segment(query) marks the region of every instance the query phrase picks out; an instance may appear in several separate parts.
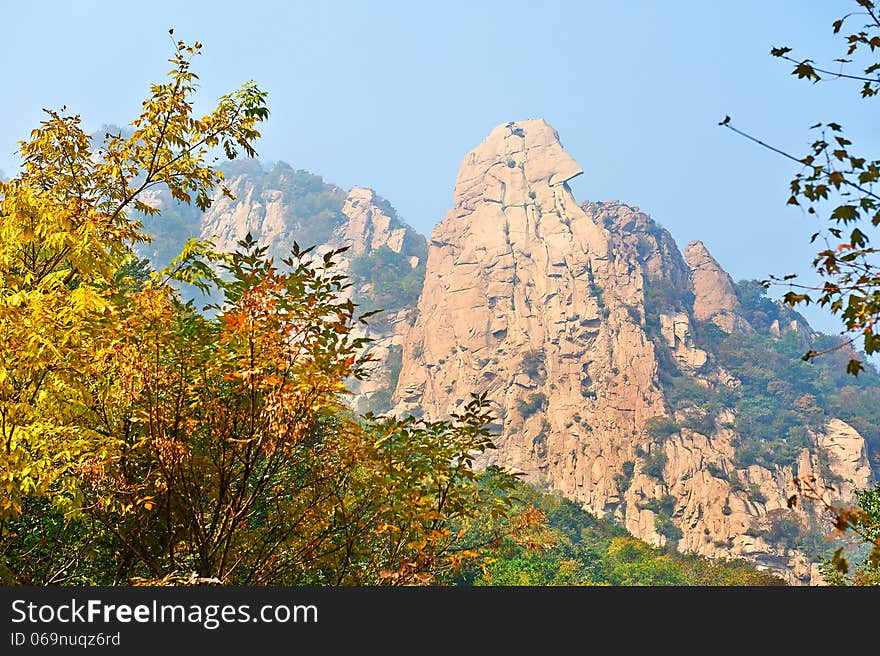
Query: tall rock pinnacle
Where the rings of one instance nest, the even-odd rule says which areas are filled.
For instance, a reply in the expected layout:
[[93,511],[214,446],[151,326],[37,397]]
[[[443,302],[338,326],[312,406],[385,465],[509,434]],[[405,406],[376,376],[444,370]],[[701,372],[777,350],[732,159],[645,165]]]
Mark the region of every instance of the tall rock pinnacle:
[[541,119],[501,124],[463,160],[454,195],[454,207],[431,234],[426,277],[414,324],[404,339],[403,365],[395,395],[400,410],[421,409],[429,418],[443,417],[470,393],[488,391],[499,418],[499,449],[488,458],[523,472],[533,480],[545,479],[598,512],[607,512],[622,501],[618,475],[626,461],[633,461],[644,421],[664,413],[653,344],[640,326],[641,316],[629,307],[642,297],[642,272],[612,252],[609,231],[577,205],[566,182],[582,171],[579,165],[565,152],[554,129]]
[[683,252],[691,272],[695,299],[693,308],[694,318],[700,321],[710,321],[727,333],[740,332],[752,332],[752,328],[742,316],[740,304],[737,298],[731,278],[721,267],[701,241],[690,241]]
[[[803,394],[784,380],[766,388],[771,400],[796,406],[813,418],[800,424],[772,439],[748,402],[749,370],[738,365],[739,346],[770,347],[788,325],[809,341],[811,330],[800,316],[763,301],[761,312],[743,309],[737,288],[701,242],[690,242],[683,257],[670,233],[639,209],[616,201],[576,203],[567,182],[583,171],[562,146],[555,130],[542,119],[501,124],[464,158],[455,186],[453,207],[433,231],[429,243],[399,220],[390,204],[367,188],[342,189],[279,162],[267,171],[254,162],[228,178],[237,200],[220,197],[198,222],[189,215],[183,228],[214,237],[220,250],[230,250],[250,231],[275,254],[285,255],[293,244],[321,244],[315,253],[348,246],[337,262],[338,271],[349,275],[353,300],[386,311],[360,328],[376,361],[369,379],[348,382],[354,410],[422,414],[431,420],[445,417],[476,393],[486,393],[497,421],[491,433],[498,448],[482,455],[479,465],[500,464],[565,495],[596,514],[613,517],[635,535],[650,542],[708,556],[743,557],[787,572],[790,581],[817,582],[820,571],[779,522],[795,523],[808,533],[821,522],[822,504],[788,509],[794,479],[815,480],[819,490],[833,483],[841,500],[868,486],[873,476],[864,439],[857,429],[824,410],[824,422],[817,424],[813,394]],[[733,350],[717,349],[719,337],[696,322],[712,322],[726,333],[753,332],[753,340],[721,340]],[[172,207],[171,197],[155,199],[162,208]]]
[[557,132],[544,120],[538,119],[506,124],[495,128],[484,142],[466,156],[460,169],[455,187],[454,202],[456,209],[472,211],[482,202],[494,202],[504,206],[517,205],[523,206],[540,204],[536,197],[528,194],[549,190],[584,172],[575,160],[563,149]]

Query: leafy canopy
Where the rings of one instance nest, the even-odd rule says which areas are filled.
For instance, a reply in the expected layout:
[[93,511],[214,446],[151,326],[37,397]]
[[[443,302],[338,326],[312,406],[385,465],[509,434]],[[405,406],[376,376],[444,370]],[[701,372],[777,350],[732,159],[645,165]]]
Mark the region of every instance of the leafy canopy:
[[167,82],[153,85],[129,136],[107,133],[102,144],[95,144],[82,130],[80,116],[47,110],[48,118],[19,146],[24,164],[18,177],[0,184],[0,366],[0,438],[2,442],[0,518],[19,514],[23,495],[48,495],[64,506],[73,507],[80,503],[73,473],[87,457],[112,457],[116,443],[98,429],[101,408],[110,402],[120,364],[126,356],[114,340],[115,322],[130,282],[125,270],[134,244],[150,239],[129,215],[134,210],[152,215],[159,211],[142,200],[144,192],[162,185],[176,198],[207,208],[215,187],[223,178],[208,159],[213,148],[221,146],[227,157],[256,154],[251,142],[260,136],[256,126],[267,117],[266,93],[250,82],[220,99],[212,112],[200,118],[193,116],[191,101],[197,77],[189,65],[202,46],[177,42]]

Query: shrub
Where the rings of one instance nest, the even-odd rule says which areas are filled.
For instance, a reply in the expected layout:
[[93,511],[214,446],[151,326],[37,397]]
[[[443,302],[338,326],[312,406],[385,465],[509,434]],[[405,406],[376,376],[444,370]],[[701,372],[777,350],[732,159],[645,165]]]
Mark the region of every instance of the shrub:
[[629,488],[634,474],[635,464],[633,461],[627,461],[623,463],[621,473],[615,475],[614,479],[618,489],[622,492]]
[[646,475],[661,480],[663,479],[663,470],[667,462],[667,456],[660,449],[656,449],[645,456],[641,467],[641,472]]
[[717,416],[713,413],[707,412],[697,416],[688,417],[684,425],[688,428],[703,435],[710,436],[714,432]]
[[752,483],[746,489],[746,495],[749,500],[754,502],[763,504],[767,502],[767,498],[766,497],[761,490],[759,485]]
[[395,310],[415,303],[420,295],[425,275],[425,257],[419,257],[419,263],[414,269],[411,265],[407,254],[397,253],[385,245],[368,254],[353,258],[351,262],[350,275],[355,290],[368,283],[372,289],[367,298],[355,298],[364,311],[376,309]]
[[525,418],[530,417],[538,411],[544,408],[547,400],[546,396],[542,393],[538,392],[538,393],[531,394],[527,400],[521,399],[517,400],[517,408],[522,416]]
[[721,466],[716,463],[709,462],[711,463],[706,463],[705,468],[708,473],[712,476],[716,478],[722,479],[726,479],[727,475]]
[[654,522],[655,530],[661,535],[667,538],[672,544],[673,547],[683,536],[682,530],[672,522],[671,518],[664,514],[659,513],[655,515]]
[[639,504],[639,508],[650,510],[656,513],[664,514],[668,516],[672,515],[675,509],[676,501],[677,501],[675,497],[666,493],[659,499],[655,498],[651,498]]
[[785,509],[776,509],[768,513],[767,518],[767,526],[764,532],[766,537],[769,542],[778,544],[788,547],[796,546],[804,531],[804,527],[793,512]]
[[678,432],[680,427],[673,418],[665,416],[656,416],[648,419],[645,423],[645,429],[648,434],[656,440],[663,440]]
[[533,350],[528,352],[522,357],[521,367],[521,371],[534,380],[543,381],[546,377],[546,372],[544,356],[543,352],[539,350]]

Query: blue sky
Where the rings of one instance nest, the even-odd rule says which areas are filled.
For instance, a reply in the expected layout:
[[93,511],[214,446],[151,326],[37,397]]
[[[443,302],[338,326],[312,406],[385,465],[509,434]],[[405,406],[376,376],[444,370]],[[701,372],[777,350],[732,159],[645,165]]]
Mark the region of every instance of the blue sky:
[[[798,155],[806,150],[814,122],[835,120],[843,124],[866,153],[878,151],[871,103],[841,83],[810,85],[789,75],[790,66],[769,56],[770,46],[787,45],[820,61],[840,56],[841,43],[831,35],[830,23],[855,6],[846,0],[630,1],[624,3],[580,1],[362,2],[17,2],[1,0],[6,29],[0,47],[6,97],[0,105],[0,170],[14,174],[16,144],[40,121],[40,108],[67,105],[90,128],[132,120],[150,83],[164,76],[171,49],[167,28],[174,27],[176,37],[205,44],[195,68],[202,78],[201,107],[250,78],[268,90],[271,115],[258,148],[264,161],[281,159],[344,187],[367,185],[388,199],[410,225],[427,234],[451,206],[453,184],[461,160],[496,124],[539,116],[552,124],[586,173],[571,184],[578,200],[619,200],[640,206],[671,231],[681,247],[690,239],[701,239],[735,279],[808,271],[815,220],[784,204],[795,165],[716,125],[728,113],[737,126]],[[806,311],[816,327],[836,333],[839,323],[823,312]]]

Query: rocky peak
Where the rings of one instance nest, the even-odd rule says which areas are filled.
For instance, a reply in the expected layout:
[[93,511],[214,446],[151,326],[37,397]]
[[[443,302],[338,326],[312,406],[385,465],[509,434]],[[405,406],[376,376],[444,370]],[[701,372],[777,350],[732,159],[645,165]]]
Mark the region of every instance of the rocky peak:
[[557,132],[542,118],[517,122],[512,122],[496,127],[482,143],[465,157],[457,178],[454,195],[454,207],[459,210],[472,211],[482,202],[498,203],[503,206],[516,205],[522,206],[540,204],[537,193],[559,185],[584,172],[575,160],[563,149]]
[[278,163],[265,170],[255,161],[244,170],[237,168],[227,176],[227,184],[235,196],[234,200],[218,194],[199,225],[202,238],[212,238],[219,249],[229,251],[249,232],[277,258],[287,257],[295,240],[302,247],[317,245],[315,255],[320,256],[328,250],[349,247],[336,260],[337,270],[348,275],[351,284],[346,291],[364,312],[374,309],[385,310],[365,326],[359,325],[359,335],[370,338],[370,349],[376,360],[370,379],[364,381],[350,380],[351,401],[356,410],[388,410],[399,364],[401,335],[417,298],[424,268],[426,244],[424,238],[399,219],[393,207],[371,189],[356,186],[348,191],[327,183],[319,176]]
[[696,240],[688,243],[684,251],[684,255],[690,269],[693,286],[694,299],[693,312],[694,318],[699,321],[710,321],[727,333],[740,332],[752,332],[752,328],[742,316],[740,304],[737,298],[732,280],[710,253],[702,242]]
[[[726,332],[750,331],[731,280],[700,242],[691,242],[683,258],[670,234],[637,208],[614,202],[576,203],[566,182],[583,170],[563,148],[556,131],[541,119],[500,125],[463,160],[455,188],[453,207],[431,233],[422,295],[402,338],[401,368],[393,396],[395,413],[411,412],[435,419],[445,416],[476,392],[486,392],[498,421],[493,431],[498,449],[485,455],[482,464],[500,464],[553,488],[597,514],[613,516],[639,538],[710,556],[741,556],[793,571],[792,577],[806,582],[814,574],[798,550],[773,538],[795,475],[817,475],[825,453],[838,469],[831,472],[852,490],[869,476],[862,436],[837,423],[814,430],[795,464],[761,466],[740,461],[734,410],[725,407],[710,416],[699,400],[741,383],[716,364],[713,354],[702,349],[695,320],[713,322]],[[818,517],[798,509],[804,526]]]
[[231,252],[237,248],[237,243],[249,233],[258,237],[262,244],[269,245],[273,252],[281,253],[280,249],[285,241],[288,223],[285,219],[285,206],[282,193],[277,190],[262,190],[252,175],[240,174],[228,179],[226,185],[234,196],[235,200],[217,193],[211,206],[204,214],[201,221],[201,237],[213,239],[215,246],[222,252]]
[[[358,410],[410,412],[440,419],[467,399],[470,392],[487,392],[499,421],[492,432],[499,449],[487,454],[482,464],[499,463],[544,483],[597,514],[610,515],[644,540],[710,556],[743,556],[775,568],[788,568],[794,580],[809,581],[816,572],[789,534],[793,521],[805,528],[819,523],[820,507],[787,509],[793,475],[835,485],[843,497],[872,480],[864,439],[854,427],[826,414],[823,424],[807,420],[782,452],[763,454],[762,433],[736,432],[746,415],[735,394],[749,382],[713,346],[719,336],[703,330],[697,321],[712,321],[726,332],[751,331],[788,340],[791,329],[808,339],[811,329],[800,316],[759,298],[753,284],[737,288],[700,242],[690,243],[683,258],[671,235],[640,209],[616,201],[576,203],[566,182],[582,169],[563,148],[556,131],[542,119],[501,124],[463,160],[454,192],[454,205],[432,234],[430,244],[400,221],[390,205],[368,188],[345,191],[310,173],[280,163],[265,171],[257,162],[239,163],[226,173],[236,201],[219,195],[205,216],[182,214],[170,197],[156,197],[155,205],[180,220],[158,239],[165,253],[178,253],[184,236],[215,236],[218,248],[229,250],[249,231],[275,254],[287,254],[293,241],[326,249],[350,246],[337,263],[352,282],[349,292],[363,308],[387,310],[361,329],[378,361],[367,381],[351,381],[352,405]],[[813,413],[809,393],[792,398]]]
[[367,256],[384,247],[408,260],[409,268],[416,268],[423,260],[424,239],[398,218],[392,206],[371,189],[356,186],[347,192],[334,185],[326,183],[319,176],[279,163],[264,171],[258,163],[252,163],[246,170],[234,170],[227,178],[227,185],[235,197],[231,199],[218,192],[211,206],[201,219],[200,230],[202,237],[213,239],[218,249],[226,251],[234,250],[238,241],[250,232],[276,256],[286,256],[295,240],[302,246],[317,245],[319,253],[332,248],[349,247],[348,252],[338,260],[342,270],[349,270],[352,259]]
[[[385,246],[396,253],[401,253],[408,230],[397,218],[395,213],[388,203],[376,195],[374,191],[367,188],[355,187],[350,190],[341,211],[347,219],[334,233],[335,240],[350,248],[349,256],[362,256]],[[418,266],[417,256],[411,266]]]
[[464,158],[456,185],[453,208],[433,231],[429,245],[426,277],[414,324],[404,338],[402,368],[395,395],[399,411],[421,411],[431,418],[444,416],[472,392],[488,391],[499,419],[499,448],[488,459],[523,472],[533,480],[544,480],[600,514],[619,506],[626,462],[633,463],[645,420],[664,412],[652,342],[640,326],[644,315],[641,305],[644,271],[614,253],[609,231],[576,203],[566,182],[582,170],[564,150],[554,129],[541,119],[502,124]]

